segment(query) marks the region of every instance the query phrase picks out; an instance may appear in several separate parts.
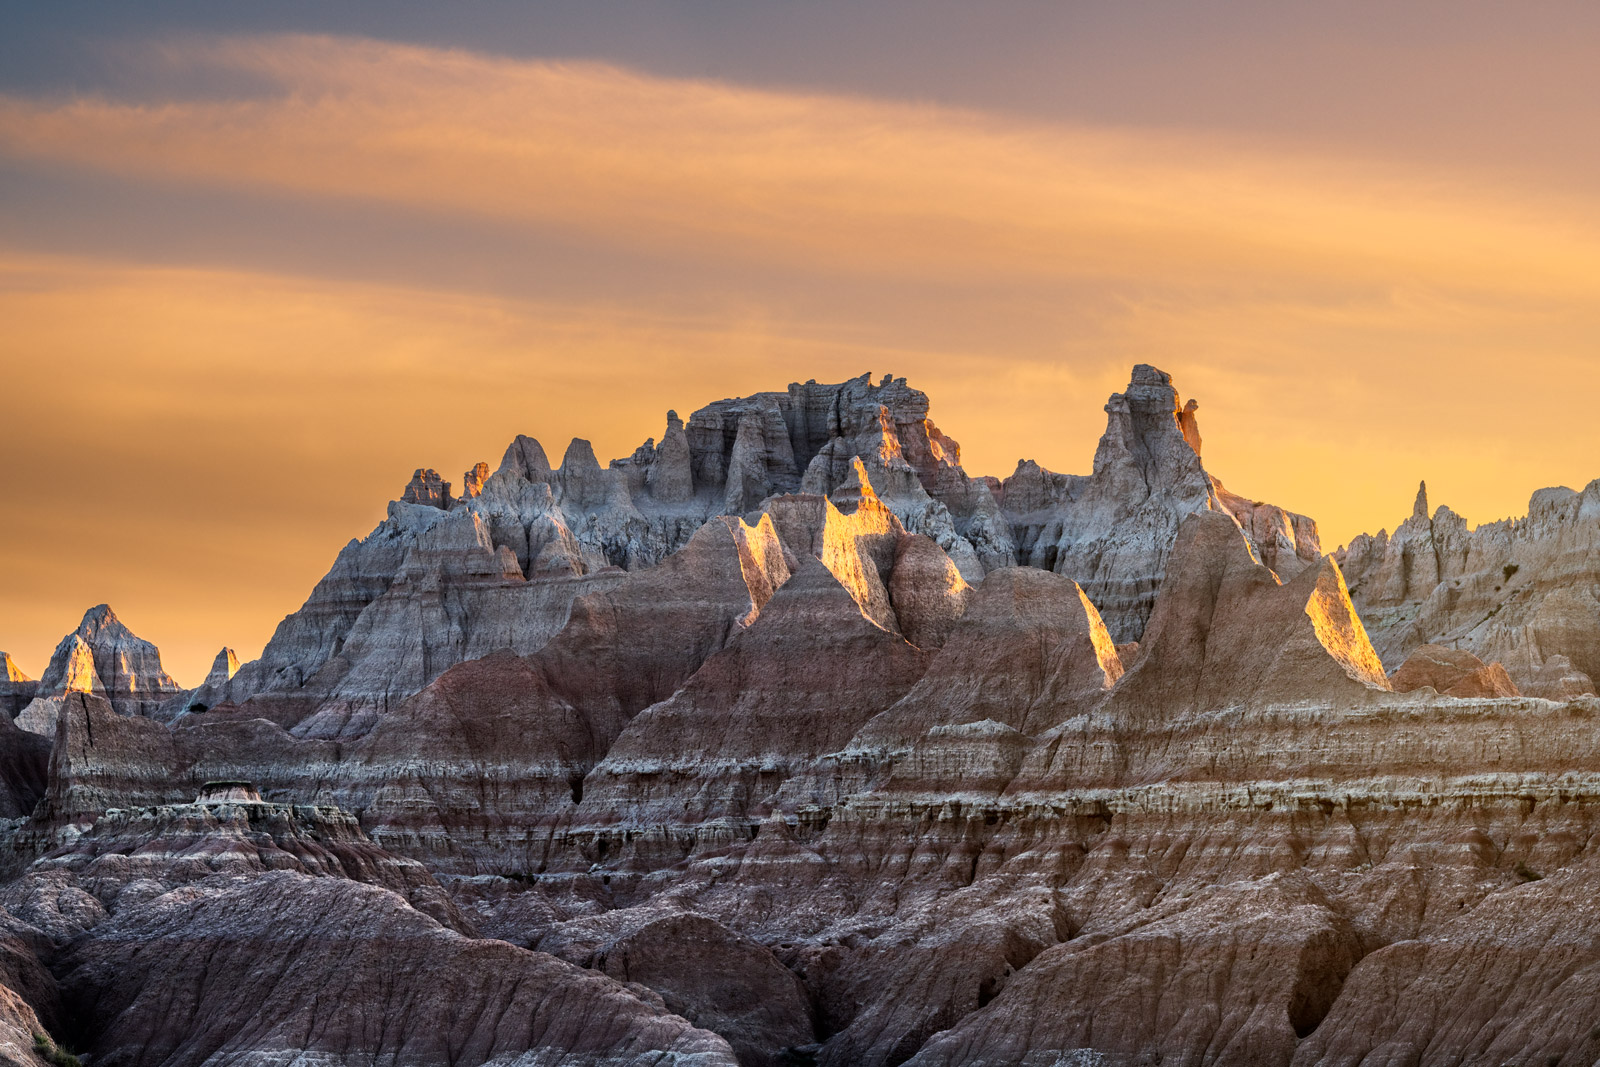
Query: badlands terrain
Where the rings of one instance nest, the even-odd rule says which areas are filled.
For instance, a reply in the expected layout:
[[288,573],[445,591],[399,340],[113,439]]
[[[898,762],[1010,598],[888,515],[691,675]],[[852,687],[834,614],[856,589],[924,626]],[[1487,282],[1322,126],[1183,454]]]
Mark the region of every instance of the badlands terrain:
[[186,691],[105,604],[90,609],[34,681],[0,653],[0,1061],[140,1067],[482,1064],[879,1067],[1594,1064],[1600,1057],[1600,487],[1535,491],[1526,517],[1474,527],[1420,491],[1409,519],[1329,555],[1311,518],[1234,493],[1205,467],[1196,407],[1158,369],[1140,365],[1107,406],[1090,474],[1061,475],[1024,460],[1008,478],[973,477],[905,379],[803,385],[708,405],[607,466],[579,439],[558,458],[525,435],[456,483],[419,469],[373,532],[350,543],[254,662],[223,648],[203,685]]

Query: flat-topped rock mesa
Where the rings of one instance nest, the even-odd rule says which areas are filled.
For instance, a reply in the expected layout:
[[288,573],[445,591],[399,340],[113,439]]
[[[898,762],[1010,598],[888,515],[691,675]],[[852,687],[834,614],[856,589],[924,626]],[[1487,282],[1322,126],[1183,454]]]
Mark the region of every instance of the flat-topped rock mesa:
[[155,716],[163,706],[186,693],[163,669],[157,647],[129,631],[107,604],[89,609],[76,629],[64,637],[57,646],[31,700],[16,716],[19,727],[52,737],[62,700],[72,693],[91,693],[103,695],[121,715]]
[[1437,645],[1469,652],[1488,664],[1499,662],[1521,693],[1558,699],[1595,692],[1600,675],[1600,483],[1599,479],[1578,492],[1565,488],[1540,489],[1530,497],[1528,515],[1469,528],[1466,520],[1443,505],[1430,515],[1425,482],[1419,489],[1412,514],[1392,532],[1359,536],[1338,553],[1356,604],[1386,665],[1395,670],[1421,645]]
[[664,435],[603,468],[588,442],[574,439],[555,468],[537,439],[517,436],[494,471],[482,462],[464,475],[460,495],[432,469],[418,469],[374,532],[348,544],[301,609],[282,622],[261,656],[224,680],[208,679],[190,702],[207,706],[244,702],[302,736],[358,736],[371,728],[377,717],[452,666],[502,648],[531,655],[562,629],[575,599],[613,587],[622,572],[653,567],[685,545],[700,526],[719,515],[756,516],[770,500],[797,493],[827,497],[848,511],[864,485],[908,533],[925,536],[966,584],[1019,562],[1075,579],[1098,609],[1115,642],[1132,642],[1142,633],[1180,521],[1193,511],[1220,511],[1237,520],[1260,559],[1288,578],[1321,554],[1312,520],[1231,494],[1201,466],[1195,402],[1181,403],[1168,375],[1144,364],[1106,406],[1108,421],[1089,476],[1058,475],[1024,461],[1007,481],[966,475],[957,444],[930,420],[928,396],[891,376],[830,384],[808,383],[704,406],[685,422],[669,411]]

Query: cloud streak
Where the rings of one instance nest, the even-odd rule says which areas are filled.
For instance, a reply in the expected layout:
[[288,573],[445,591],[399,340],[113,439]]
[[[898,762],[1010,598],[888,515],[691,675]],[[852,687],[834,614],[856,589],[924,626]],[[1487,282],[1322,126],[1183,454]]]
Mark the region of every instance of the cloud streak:
[[[243,218],[268,200],[393,215],[397,247],[411,218],[459,236],[450,255],[500,257],[474,277],[513,276],[519,240],[474,243],[485,228],[597,252],[558,285],[559,260],[518,290],[464,283],[443,257],[431,276],[399,281],[379,250],[320,273],[316,226],[307,223],[301,268],[215,259],[159,268],[124,250],[59,255],[0,244],[0,351],[12,395],[36,398],[0,423],[0,448],[35,495],[27,515],[0,530],[0,561],[11,573],[51,576],[0,594],[0,614],[25,634],[0,636],[33,672],[84,607],[107,598],[175,657],[179,676],[192,681],[224,639],[252,653],[350,536],[365,533],[415,465],[437,466],[452,478],[520,431],[539,435],[554,455],[576,434],[619,456],[662,427],[662,412],[804,379],[893,371],[932,394],[937,421],[962,441],[969,471],[1005,475],[1021,455],[1067,471],[1087,468],[1104,399],[1137,360],[1160,364],[1201,400],[1209,463],[1236,489],[1317,515],[1332,544],[1405,515],[1417,477],[1474,521],[1515,512],[1537,484],[1587,481],[1600,441],[1585,387],[1600,340],[1600,214],[1594,204],[1192,133],[1062,126],[915,104],[655,77],[600,64],[523,61],[350,39],[276,36],[168,45],[158,62],[213,91],[140,98],[0,99],[0,160],[145,188],[222,191]],[[107,537],[121,547],[124,565],[101,567]]]
[[1213,138],[1029,124],[988,115],[856,98],[777,93],[710,82],[656,78],[596,64],[533,62],[348,39],[280,36],[168,48],[165,63],[249,77],[263,88],[247,96],[134,104],[112,100],[0,100],[0,152],[133,176],[385,202],[428,211],[483,216],[514,225],[567,226],[602,241],[802,264],[813,269],[941,278],[1114,279],[1150,284],[1321,286],[1440,285],[1537,297],[1574,296],[1600,286],[1600,251],[1594,231],[1566,217],[1511,212],[1489,194],[1443,188],[1436,180],[1326,159],[1272,156]]

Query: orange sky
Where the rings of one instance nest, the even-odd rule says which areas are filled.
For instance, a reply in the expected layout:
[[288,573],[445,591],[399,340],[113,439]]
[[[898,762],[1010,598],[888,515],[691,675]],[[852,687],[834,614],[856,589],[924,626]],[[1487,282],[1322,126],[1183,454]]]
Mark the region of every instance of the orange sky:
[[1007,475],[1021,456],[1061,471],[1087,471],[1105,403],[1136,361],[1161,365],[1200,406],[1208,467],[1234,490],[1315,515],[1327,548],[1406,516],[1418,478],[1474,523],[1521,512],[1532,489],[1600,477],[1600,434],[1591,404],[1600,330],[1600,212],[1580,188],[1509,170],[1217,128],[1088,122],[875,96],[662,75],[591,60],[522,59],[352,37],[253,35],[177,39],[136,58],[145,76],[197,72],[241,90],[0,94],[0,260],[0,356],[8,399],[0,446],[13,487],[0,528],[0,644],[34,677],[85,607],[106,600],[192,685],[224,642],[251,658],[351,536],[365,535],[417,465],[452,478],[526,431],[558,456],[572,435],[588,436],[602,457],[623,455],[663,428],[664,412],[802,380],[894,372],[931,394],[935,421],[961,443],[968,472]]

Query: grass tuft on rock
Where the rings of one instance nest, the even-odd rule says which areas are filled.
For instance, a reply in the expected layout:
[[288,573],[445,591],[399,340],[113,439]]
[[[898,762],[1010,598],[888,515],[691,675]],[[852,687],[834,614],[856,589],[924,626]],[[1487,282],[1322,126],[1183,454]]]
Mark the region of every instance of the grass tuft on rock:
[[41,1032],[35,1032],[33,1036],[34,1050],[42,1059],[56,1067],[82,1067],[79,1057],[68,1050],[59,1047],[49,1035]]

